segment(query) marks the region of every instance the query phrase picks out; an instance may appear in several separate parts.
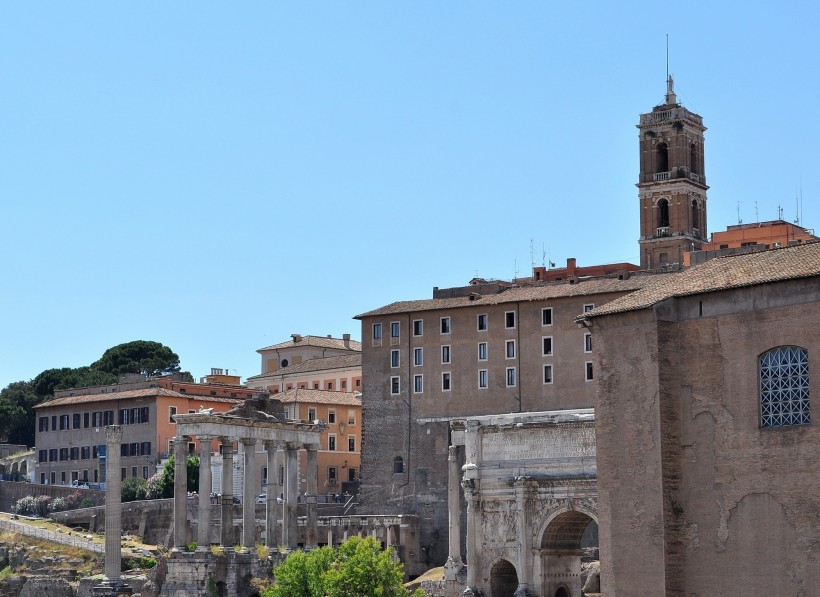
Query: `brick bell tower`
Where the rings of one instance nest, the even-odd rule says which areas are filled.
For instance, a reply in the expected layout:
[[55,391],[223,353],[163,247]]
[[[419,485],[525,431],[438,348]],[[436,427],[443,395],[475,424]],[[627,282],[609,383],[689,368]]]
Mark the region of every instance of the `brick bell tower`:
[[678,103],[674,90],[673,78],[669,75],[664,103],[653,108],[652,112],[640,115],[639,130],[640,160],[639,190],[640,210],[640,266],[642,270],[675,269],[683,266],[683,252],[699,250],[707,238],[707,189],[704,165],[704,128],[701,116],[689,111]]

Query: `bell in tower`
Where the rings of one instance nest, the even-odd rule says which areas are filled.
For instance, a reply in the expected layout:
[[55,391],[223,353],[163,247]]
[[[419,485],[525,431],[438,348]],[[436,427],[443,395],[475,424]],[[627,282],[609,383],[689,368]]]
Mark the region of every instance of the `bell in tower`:
[[670,75],[667,79],[667,90],[663,104],[655,106],[651,112],[641,115],[639,124],[640,172],[638,184],[640,207],[640,262],[642,270],[676,269],[683,266],[683,253],[700,249],[707,236],[706,208],[707,192],[704,164],[704,128],[701,116],[689,111],[677,102],[673,80]]

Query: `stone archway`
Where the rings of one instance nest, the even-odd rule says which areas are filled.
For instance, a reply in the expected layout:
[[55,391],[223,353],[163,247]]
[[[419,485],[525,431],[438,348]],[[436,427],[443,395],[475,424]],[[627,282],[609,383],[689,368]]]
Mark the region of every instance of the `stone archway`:
[[490,573],[490,577],[491,597],[513,597],[518,585],[518,576],[515,567],[507,560],[501,559],[492,566]]
[[585,548],[597,548],[597,544],[591,545],[593,536],[597,541],[597,522],[588,514],[574,509],[561,512],[551,518],[544,531],[541,542],[541,551],[543,559],[544,580],[544,594],[557,597],[580,597],[582,593],[582,556]]

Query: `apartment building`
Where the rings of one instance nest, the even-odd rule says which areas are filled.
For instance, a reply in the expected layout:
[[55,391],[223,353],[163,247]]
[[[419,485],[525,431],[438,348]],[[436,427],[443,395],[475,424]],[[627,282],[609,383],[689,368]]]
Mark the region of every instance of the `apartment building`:
[[448,542],[439,530],[447,527],[449,420],[466,416],[593,407],[595,399],[594,343],[589,332],[575,324],[575,316],[651,283],[658,276],[650,274],[632,275],[626,271],[606,277],[593,278],[573,277],[557,282],[540,282],[521,286],[483,281],[464,287],[434,290],[433,299],[397,302],[357,316],[362,322],[363,438],[361,504],[363,513],[416,514],[421,518],[421,545],[427,549],[431,563],[443,563]]
[[[195,412],[203,408],[213,408],[215,412],[224,412],[253,393],[245,387],[222,384],[197,384],[175,380],[170,377],[128,382],[123,384],[56,391],[54,399],[35,406],[37,412],[35,441],[37,459],[34,476],[35,482],[43,484],[68,484],[74,481],[104,483],[105,441],[104,426],[118,424],[123,426],[123,442],[121,446],[122,477],[149,477],[155,473],[162,459],[168,456],[171,440],[177,433],[173,417],[179,413]],[[189,447],[192,452],[199,449],[195,440]]]

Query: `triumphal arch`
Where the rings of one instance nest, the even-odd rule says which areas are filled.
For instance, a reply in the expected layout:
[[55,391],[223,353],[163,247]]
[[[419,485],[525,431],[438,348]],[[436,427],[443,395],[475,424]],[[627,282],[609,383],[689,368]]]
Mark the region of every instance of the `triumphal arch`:
[[570,410],[470,417],[451,421],[449,513],[450,527],[449,557],[445,569],[446,578],[454,581],[463,575],[464,564],[461,552],[461,491],[466,501],[466,588],[463,595],[580,597],[582,589],[581,558],[583,545],[597,544],[596,448],[593,409]]

